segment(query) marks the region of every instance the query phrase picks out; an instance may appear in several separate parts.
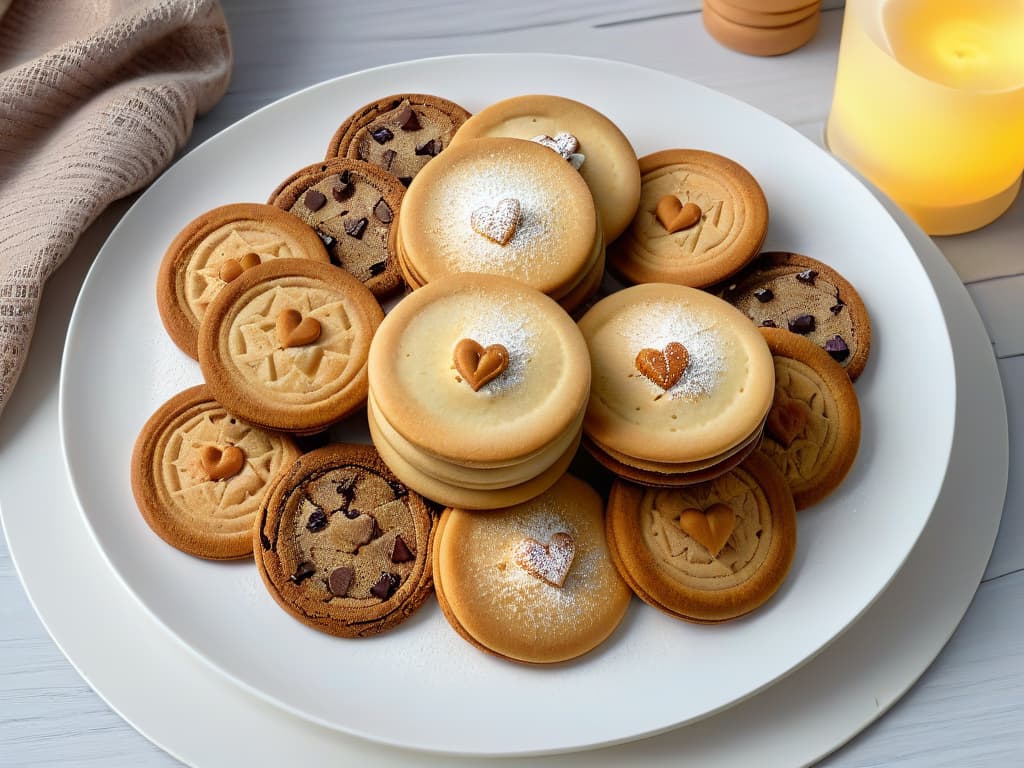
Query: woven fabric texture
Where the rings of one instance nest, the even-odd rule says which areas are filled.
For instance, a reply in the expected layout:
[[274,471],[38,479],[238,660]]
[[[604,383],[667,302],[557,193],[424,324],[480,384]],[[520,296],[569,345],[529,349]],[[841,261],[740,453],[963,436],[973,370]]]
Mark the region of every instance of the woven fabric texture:
[[80,235],[110,203],[147,185],[168,165],[189,136],[195,117],[211,108],[226,91],[231,69],[231,47],[226,21],[216,0],[0,0],[0,414],[9,398],[26,357],[46,281],[69,254]]

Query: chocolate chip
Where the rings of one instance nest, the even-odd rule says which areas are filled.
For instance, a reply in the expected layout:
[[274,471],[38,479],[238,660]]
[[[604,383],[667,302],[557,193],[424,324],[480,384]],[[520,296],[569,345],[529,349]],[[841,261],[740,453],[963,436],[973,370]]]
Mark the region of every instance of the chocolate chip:
[[737,296],[738,292],[738,286],[736,283],[732,283],[723,290],[722,294],[722,298],[727,301],[732,301]]
[[341,598],[346,595],[353,579],[355,573],[353,568],[345,566],[334,569],[330,574],[328,578],[328,586],[332,594]]
[[386,268],[386,261],[382,261],[371,265],[369,268],[369,272],[371,276],[377,276],[385,272]]
[[814,285],[818,272],[812,269],[809,269],[795,274],[796,279],[802,283],[810,285]]
[[774,292],[769,288],[766,287],[757,289],[753,293],[754,297],[761,303],[766,303],[774,299]]
[[838,315],[845,305],[843,301],[837,297],[837,303],[830,307],[830,312],[834,315]]
[[326,202],[326,196],[316,189],[309,189],[304,198],[304,203],[307,208],[312,211],[316,211],[322,208]]
[[339,180],[332,188],[332,195],[337,202],[342,203],[353,196],[355,189],[355,184],[347,180],[343,181]]
[[825,341],[824,348],[831,356],[835,360],[840,362],[846,359],[849,355],[850,351],[848,346],[841,336],[837,335],[832,338]]
[[790,331],[800,334],[806,334],[814,331],[816,326],[814,315],[804,314],[796,317],[788,321],[788,327]]
[[442,145],[439,139],[431,139],[415,147],[415,154],[419,156],[426,156],[433,157],[440,153],[442,149]]
[[391,149],[387,149],[382,155],[383,165],[382,167],[386,170],[390,170],[394,161],[397,156],[397,152]]
[[386,572],[382,572],[379,581],[369,590],[372,594],[382,601],[391,597],[399,586],[400,582],[400,577],[396,574]]
[[398,177],[399,182],[404,186],[407,187],[409,186],[412,180],[412,177]]
[[416,114],[409,105],[405,105],[396,117],[396,124],[402,131],[413,131],[420,130],[421,125]]
[[360,510],[352,508],[345,508],[341,510],[347,519],[355,519],[364,513]]
[[320,531],[326,527],[328,523],[328,517],[323,509],[317,508],[310,515],[306,525],[307,530],[314,532]]
[[327,249],[331,249],[335,245],[337,241],[333,236],[322,231],[317,228],[316,232]]
[[394,138],[394,134],[386,126],[381,126],[369,132],[370,134],[377,143],[382,145],[390,141]]
[[372,517],[373,521],[373,527],[371,531],[370,538],[372,540],[378,538],[383,535],[383,530],[380,526],[378,521],[376,517]]
[[305,560],[299,564],[292,576],[289,577],[292,582],[296,584],[299,584],[311,576],[316,572],[316,568],[314,564]]
[[364,217],[358,219],[351,218],[344,221],[344,227],[346,234],[356,239],[362,239],[364,233],[368,224],[368,218]]
[[373,213],[379,221],[385,224],[391,223],[393,219],[393,214],[391,208],[382,197],[373,208]]
[[354,492],[356,481],[356,476],[348,476],[344,480],[340,481],[336,487],[336,493],[345,496],[350,500]]
[[766,319],[761,322],[760,326],[770,328],[778,328],[777,324],[771,319]]
[[397,563],[412,561],[415,557],[400,535],[397,535],[394,541],[394,546],[390,558],[392,562]]

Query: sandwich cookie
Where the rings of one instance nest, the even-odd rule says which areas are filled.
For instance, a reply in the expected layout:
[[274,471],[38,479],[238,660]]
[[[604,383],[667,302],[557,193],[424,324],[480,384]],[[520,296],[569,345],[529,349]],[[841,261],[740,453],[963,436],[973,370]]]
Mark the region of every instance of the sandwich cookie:
[[[651,283],[624,289],[598,302],[578,323],[590,350],[593,386],[584,422],[586,445],[600,462],[615,471],[620,463],[653,475],[648,478],[658,484],[684,484],[707,478],[730,467],[727,460],[752,447],[760,436],[773,397],[774,375],[771,353],[753,325],[739,311],[706,292],[677,285]],[[621,472],[642,482],[647,475]]]
[[699,623],[718,623],[749,613],[766,602],[782,584],[791,566],[796,546],[796,513],[785,478],[766,457],[755,451],[742,465],[707,483],[676,489],[653,489],[617,480],[612,487],[606,518],[607,539],[615,566],[636,594],[647,603],[675,617]]
[[603,271],[604,238],[591,194],[580,174],[557,153],[535,142],[508,138],[487,138],[455,144],[420,173],[409,187],[400,212],[393,250],[399,253],[405,275],[414,288],[454,273],[485,273],[514,278],[552,297],[570,312],[590,295],[579,286],[597,286],[593,276]]
[[583,482],[567,474],[552,488],[532,501],[485,514],[449,509],[442,514],[434,544],[434,584],[443,614],[458,634],[479,649],[508,660],[537,664],[565,661],[587,653],[608,638],[623,619],[632,595],[612,564],[604,534],[602,501],[596,492]]
[[586,104],[563,97],[537,94],[514,97],[495,103],[470,118],[456,133],[453,145],[484,137],[510,137],[535,141],[557,153],[578,170],[589,187],[602,222],[606,242],[611,242],[625,230],[636,212],[640,197],[640,173],[636,155],[629,141],[618,127],[604,115]]
[[150,527],[169,544],[188,554],[215,560],[239,559],[252,556],[252,528],[265,490],[278,471],[294,462],[301,454],[289,436],[259,429],[232,416],[214,400],[205,386],[195,386],[176,395],[161,406],[146,423],[136,441],[131,461],[131,484],[137,506]]
[[267,202],[300,218],[318,234],[330,254],[331,262],[349,272],[366,285],[376,297],[385,297],[402,288],[401,274],[391,244],[391,232],[405,189],[391,176],[370,164],[348,159],[336,159],[300,169],[280,184]]
[[791,4],[800,7],[767,13],[764,7],[752,9],[743,4],[726,0],[704,0],[702,15],[705,28],[712,37],[727,47],[746,54],[761,56],[772,56],[784,54],[799,48],[814,37],[820,22],[820,3],[805,4],[803,0],[796,0]]
[[236,203],[219,207],[204,213],[188,224],[173,240],[162,259],[157,282],[157,306],[165,328],[176,345],[192,358],[197,358],[197,340],[199,326],[208,306],[220,290],[247,269],[264,262],[279,258],[298,258],[327,263],[329,256],[319,238],[299,221],[274,207],[255,203]]
[[421,94],[396,94],[375,101],[362,107],[345,120],[332,137],[324,159],[345,158],[369,162],[396,177],[406,187],[422,168],[449,145],[462,124],[470,117],[470,113],[454,102],[436,96]]
[[866,364],[871,346],[871,326],[865,305],[854,287],[835,270],[815,259],[800,254],[781,252],[767,252],[761,254],[754,262],[717,289],[716,293],[749,317],[757,326],[785,329],[801,335],[821,347],[844,368],[852,381],[856,381]]
[[803,509],[825,498],[840,485],[852,467],[859,449],[861,430],[860,411],[855,389],[840,365],[825,351],[801,336],[780,329],[760,328],[773,356],[775,369],[775,391],[773,403],[767,419],[762,451],[779,468],[791,488],[797,509]]
[[761,187],[747,170],[732,160],[714,153],[691,149],[670,149],[650,154],[640,159],[642,186],[639,208],[628,230],[610,247],[608,257],[609,267],[629,283],[670,282],[693,287],[706,287],[726,278],[739,270],[756,256],[767,234],[768,206]]
[[254,533],[250,532],[260,574],[269,592],[282,608],[301,622],[326,633],[343,637],[363,637],[378,634],[401,623],[420,607],[432,591],[431,543],[434,529],[432,515],[423,499],[403,485],[383,464],[371,446],[333,444],[306,454],[277,476],[260,509]]
[[434,281],[406,297],[385,319],[369,351],[370,400],[368,412],[372,436],[381,454],[400,478],[425,496],[447,506],[496,509],[537,495],[556,481],[575,453],[590,383],[590,369],[585,342],[570,317],[553,300],[517,281],[493,275],[461,274]]
[[368,289],[348,272],[330,265],[283,258],[246,271],[217,296],[207,312],[199,332],[199,363],[212,395],[229,410],[248,421],[266,428],[301,433],[319,432],[364,405],[367,393],[366,363],[371,339],[384,316],[382,309]]

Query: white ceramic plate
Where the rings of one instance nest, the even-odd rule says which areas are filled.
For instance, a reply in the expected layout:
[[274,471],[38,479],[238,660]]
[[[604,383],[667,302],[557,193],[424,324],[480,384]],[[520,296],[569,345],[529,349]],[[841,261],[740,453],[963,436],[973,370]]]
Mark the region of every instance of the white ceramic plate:
[[[956,407],[950,341],[933,289],[906,238],[881,205],[835,161],[787,126],[737,101],[666,74],[614,62],[547,55],[455,57],[396,65],[352,75],[295,94],[243,120],[182,159],[144,194],[107,241],[83,287],[69,330],[61,379],[61,431],[71,483],[100,548],[127,586],[160,623],[212,666],[259,695],[314,722],[389,744],[450,753],[510,755],[560,751],[627,740],[701,718],[749,696],[805,662],[843,631],[881,592],[898,570],[929,518],[947,468]],[[547,670],[511,665],[478,652],[454,635],[433,603],[391,633],[370,640],[343,641],[317,633],[286,616],[265,592],[252,564],[205,563],[173,550],[152,534],[135,509],[128,482],[129,456],[137,431],[157,406],[181,388],[200,381],[198,366],[175,348],[162,329],[154,301],[156,270],[165,246],[185,223],[208,208],[233,201],[261,200],[293,169],[319,159],[333,130],[353,109],[381,95],[405,91],[441,93],[474,111],[501,97],[552,90],[594,105],[618,123],[641,154],[671,146],[698,147],[724,153],[747,166],[763,186],[773,214],[765,249],[787,249],[814,255],[835,266],[857,286],[872,313],[875,343],[868,368],[859,381],[864,436],[857,464],[839,493],[800,516],[798,553],[789,578],[770,605],[746,619],[711,627],[684,625],[636,602],[622,627],[602,648],[578,661]]]

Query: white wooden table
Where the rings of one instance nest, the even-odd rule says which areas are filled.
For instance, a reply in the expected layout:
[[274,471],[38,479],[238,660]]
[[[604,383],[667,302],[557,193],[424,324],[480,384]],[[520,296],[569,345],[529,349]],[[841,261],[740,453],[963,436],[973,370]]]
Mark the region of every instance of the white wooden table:
[[[355,5],[329,0],[222,0],[231,25],[236,57],[232,86],[223,101],[197,124],[190,147],[266,103],[318,81],[368,67],[414,58],[464,52],[537,51],[573,53],[619,59],[674,73],[743,99],[818,140],[830,102],[843,11],[826,9],[817,38],[798,52],[774,59],[750,58],[719,47],[704,33],[696,0],[583,0],[496,2],[477,0],[400,0]],[[1024,443],[1024,197],[999,221],[981,232],[936,241],[969,288],[992,337],[1007,398],[1010,426],[1010,483],[1001,529],[989,567],[965,620],[933,666],[893,710],[824,762],[830,766],[1024,766]],[[178,763],[137,734],[96,696],[55,647],[27,602],[4,543],[0,540],[0,766],[170,766]],[[80,277],[126,206],[119,205],[95,225],[64,270]]]

